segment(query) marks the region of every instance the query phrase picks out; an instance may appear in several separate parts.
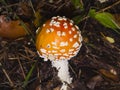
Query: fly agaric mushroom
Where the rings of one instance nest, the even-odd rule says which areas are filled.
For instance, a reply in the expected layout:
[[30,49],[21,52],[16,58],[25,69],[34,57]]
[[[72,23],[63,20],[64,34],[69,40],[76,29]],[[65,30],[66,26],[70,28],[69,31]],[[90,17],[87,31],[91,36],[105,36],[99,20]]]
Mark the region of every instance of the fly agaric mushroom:
[[51,62],[53,67],[55,67],[58,71],[58,76],[62,82],[63,83],[63,87],[62,85],[61,90],[67,90],[67,85],[66,83],[70,84],[72,81],[72,79],[69,74],[68,61],[69,60],[73,57],[76,56],[80,49],[82,44],[81,45],[82,38],[81,33],[78,27],[79,26],[74,25],[73,21],[68,19],[64,17],[56,16],[58,17],[51,17],[53,18],[49,20],[44,24],[43,24],[42,28],[38,28],[37,36],[36,41],[36,47],[40,56],[40,57],[44,58],[45,61],[49,59]]
[[[5,15],[1,15],[0,18],[0,37],[5,37],[6,38],[13,39],[24,36],[27,34],[23,27],[20,25],[20,20],[7,20],[7,17]],[[25,24],[28,26],[28,25],[26,22]]]

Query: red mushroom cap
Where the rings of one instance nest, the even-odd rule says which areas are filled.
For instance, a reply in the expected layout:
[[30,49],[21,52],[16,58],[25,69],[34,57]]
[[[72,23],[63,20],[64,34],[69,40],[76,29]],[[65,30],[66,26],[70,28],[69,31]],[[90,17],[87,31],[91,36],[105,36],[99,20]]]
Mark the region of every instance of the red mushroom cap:
[[82,44],[81,45],[82,38],[80,30],[79,30],[78,26],[74,25],[73,21],[68,19],[64,17],[56,16],[58,17],[51,17],[53,18],[49,20],[44,24],[43,24],[42,28],[38,28],[38,32],[36,40],[36,47],[40,56],[47,60],[47,59],[54,60],[68,60],[76,55],[79,51]]
[[[24,36],[27,34],[23,27],[23,26],[20,25],[20,20],[12,20],[8,21],[6,20],[6,16],[5,15],[1,15],[0,18],[0,36],[3,37],[11,39],[13,39]],[[26,23],[24,23],[28,26],[30,26]]]

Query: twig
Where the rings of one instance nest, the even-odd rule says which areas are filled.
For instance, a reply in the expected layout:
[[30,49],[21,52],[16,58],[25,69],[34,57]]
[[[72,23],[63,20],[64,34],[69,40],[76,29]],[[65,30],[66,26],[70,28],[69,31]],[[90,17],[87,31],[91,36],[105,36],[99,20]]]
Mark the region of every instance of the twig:
[[24,79],[26,78],[25,71],[24,73],[23,67],[20,61],[19,57],[18,55],[18,59],[17,59],[20,66],[20,68],[22,72]]
[[36,53],[33,51],[29,49],[31,48],[29,48],[24,45],[23,47],[25,48],[25,52],[26,51],[34,56],[35,56]]
[[1,9],[5,8],[9,8],[14,6],[18,6],[19,4],[20,3],[16,3],[14,4],[13,4],[5,6],[0,7]]
[[77,74],[71,65],[69,63],[69,66],[72,71],[75,75],[77,78]]
[[99,11],[98,12],[98,13],[101,12],[105,11],[111,8],[116,5],[120,4],[120,0],[116,2],[109,6],[104,8]]
[[28,85],[28,80],[29,80],[33,72],[33,71],[35,68],[37,61],[34,63],[33,64],[26,77],[22,87],[26,87],[27,83]]
[[34,8],[31,0],[29,1],[30,3],[30,5],[35,15],[36,12]]
[[24,58],[28,59],[28,60],[32,61],[34,60],[20,53],[17,53]]
[[2,70],[9,82],[11,87],[15,86],[14,85],[12,81],[4,68],[3,69],[1,62],[0,64],[0,68],[1,66]]
[[[120,0],[116,2],[111,5],[100,10],[95,13],[99,13],[107,10],[111,8],[116,5],[120,4]],[[83,18],[82,21],[83,21],[89,18],[91,16],[87,16]]]

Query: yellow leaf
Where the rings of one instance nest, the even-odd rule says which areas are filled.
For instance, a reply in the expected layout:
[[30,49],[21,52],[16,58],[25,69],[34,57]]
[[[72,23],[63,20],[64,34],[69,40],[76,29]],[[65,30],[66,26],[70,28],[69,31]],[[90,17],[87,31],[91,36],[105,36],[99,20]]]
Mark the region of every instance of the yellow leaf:
[[107,41],[109,41],[111,43],[115,43],[115,42],[114,38],[108,37],[109,36],[105,37]]
[[37,11],[36,13],[35,11],[35,17],[34,24],[37,28],[40,24],[40,22],[41,16],[39,11]]

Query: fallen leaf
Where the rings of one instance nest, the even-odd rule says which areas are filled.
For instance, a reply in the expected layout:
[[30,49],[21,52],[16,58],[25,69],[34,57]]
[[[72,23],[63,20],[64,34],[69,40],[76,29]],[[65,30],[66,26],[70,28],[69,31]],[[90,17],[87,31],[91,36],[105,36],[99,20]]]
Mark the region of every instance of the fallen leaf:
[[120,26],[120,14],[113,14],[114,17],[117,24]]
[[115,42],[114,38],[112,38],[107,36],[105,37],[108,42],[109,40],[109,43],[115,43]]
[[107,78],[108,78],[114,81],[119,81],[118,75],[113,73],[110,72],[112,71],[108,71],[104,69],[100,69],[99,72],[104,76]]

